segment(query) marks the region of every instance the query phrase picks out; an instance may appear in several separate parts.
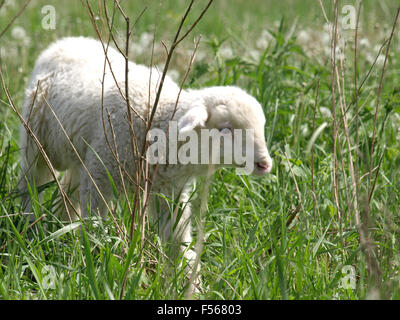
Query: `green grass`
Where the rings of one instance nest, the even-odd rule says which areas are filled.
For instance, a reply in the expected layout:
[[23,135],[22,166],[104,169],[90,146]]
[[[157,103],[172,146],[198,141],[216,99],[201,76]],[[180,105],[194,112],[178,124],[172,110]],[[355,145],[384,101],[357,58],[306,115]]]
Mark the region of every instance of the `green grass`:
[[[349,197],[351,185],[347,147],[341,120],[338,126],[338,212],[333,191],[333,155],[332,118],[324,108],[332,109],[330,60],[314,48],[321,49],[322,43],[313,32],[320,32],[325,22],[317,1],[221,1],[216,1],[194,32],[179,48],[171,66],[181,80],[193,49],[193,38],[202,35],[199,55],[187,82],[191,87],[215,85],[239,85],[257,98],[263,106],[267,120],[266,137],[275,164],[272,173],[265,177],[237,176],[233,170],[221,170],[210,187],[205,226],[205,244],[201,259],[203,288],[199,298],[210,299],[363,299],[371,297],[375,286],[383,299],[400,299],[399,251],[400,193],[400,124],[399,85],[400,81],[399,30],[395,34],[384,79],[376,130],[375,153],[370,154],[376,102],[382,65],[378,64],[373,68],[359,95],[359,197],[363,225],[370,237],[373,254],[370,258],[361,243]],[[180,260],[171,261],[155,230],[147,230],[142,240],[140,230],[136,230],[132,240],[122,239],[111,220],[91,219],[83,229],[80,222],[62,224],[55,213],[59,206],[55,182],[45,185],[41,206],[36,191],[32,195],[36,217],[47,216],[28,230],[28,221],[20,212],[20,195],[17,190],[19,167],[18,119],[9,106],[4,91],[0,92],[0,299],[181,299],[185,298],[186,272]],[[37,55],[53,40],[66,35],[96,35],[79,1],[55,2],[57,25],[56,30],[42,30],[40,8],[49,1],[33,1],[0,40],[1,62],[8,87],[20,110],[25,86]],[[372,63],[368,55],[375,56],[374,45],[380,46],[389,35],[395,15],[396,1],[363,1],[360,37],[369,39],[371,46],[359,48],[357,75],[360,83],[367,75]],[[158,1],[130,1],[125,8],[133,20],[148,6],[135,31],[137,41],[144,32],[153,32],[157,21],[156,40],[170,43],[185,8],[185,1],[164,1],[160,10]],[[344,69],[344,96],[349,110],[349,131],[352,148],[356,146],[355,106],[350,104],[354,97],[354,64],[351,40],[354,31],[343,31],[349,38]],[[374,167],[379,165],[375,189],[369,206],[366,201],[370,158]],[[122,200],[116,210],[118,224],[127,231],[130,227],[130,213]],[[342,288],[344,266],[354,267],[356,288]],[[16,1],[16,6],[2,13],[0,25],[1,31],[24,1]],[[324,123],[328,124],[315,140],[313,155],[306,151],[313,132]],[[14,26],[22,26],[30,40],[28,45],[12,35]],[[265,28],[272,34],[267,47],[257,48],[256,44]],[[301,30],[307,30],[312,38],[307,44],[295,40]],[[193,21],[206,1],[198,1],[188,21]],[[149,53],[144,52],[130,58],[149,64]],[[162,65],[165,58],[161,50],[155,54],[156,64]],[[331,21],[333,11],[328,1],[323,1]],[[316,89],[319,80],[318,103],[314,120]],[[340,118],[339,95],[336,95],[338,120]],[[296,212],[296,217],[288,226],[286,221]],[[341,0],[339,7],[354,2]],[[123,34],[123,23],[120,19],[117,24]]]

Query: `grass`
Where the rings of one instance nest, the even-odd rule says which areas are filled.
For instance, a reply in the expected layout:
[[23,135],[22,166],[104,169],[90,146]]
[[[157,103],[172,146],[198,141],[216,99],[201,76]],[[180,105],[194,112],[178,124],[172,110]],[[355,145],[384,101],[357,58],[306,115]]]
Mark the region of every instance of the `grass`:
[[[193,46],[193,38],[204,36],[187,85],[194,87],[217,85],[240,85],[259,100],[266,114],[266,140],[275,165],[272,173],[265,177],[236,176],[234,171],[225,169],[219,172],[210,187],[204,234],[205,243],[201,259],[203,283],[202,299],[331,299],[400,298],[399,252],[400,192],[400,113],[399,86],[400,81],[399,30],[395,32],[388,56],[388,63],[379,95],[384,54],[371,69],[377,50],[389,36],[395,16],[396,1],[363,1],[356,72],[359,85],[365,81],[357,97],[360,114],[356,117],[354,74],[354,30],[341,31],[346,38],[342,76],[334,94],[336,107],[332,109],[332,70],[329,58],[323,52],[324,17],[317,1],[253,1],[250,7],[246,1],[216,1],[194,32],[178,49],[171,68],[181,80]],[[36,217],[46,214],[34,227],[28,229],[29,221],[21,214],[20,197],[17,188],[19,169],[18,131],[19,121],[9,106],[4,91],[0,93],[0,299],[184,299],[186,282],[184,261],[171,261],[155,230],[146,230],[144,240],[138,228],[130,241],[121,238],[112,221],[94,219],[82,229],[81,222],[64,225],[57,218],[57,188],[54,182],[42,187],[43,200],[40,205],[36,189],[31,191]],[[34,1],[0,40],[1,64],[9,90],[20,109],[25,86],[36,57],[51,41],[66,35],[96,35],[79,1],[66,5],[56,1],[57,25],[56,30],[43,30],[41,8],[47,1]],[[158,2],[132,1],[124,5],[132,18],[148,6],[135,31],[138,44],[144,32],[153,32],[157,22],[156,42],[170,40],[185,8],[184,1],[164,1],[160,10]],[[357,189],[361,224],[357,226],[351,191],[350,152],[359,178]],[[126,204],[122,200],[116,207],[117,223],[123,228],[130,230],[130,214]],[[2,12],[0,31],[24,2],[16,1],[16,5]],[[348,109],[347,115],[350,149],[347,144],[344,122],[340,110],[340,98]],[[349,267],[355,274],[353,288],[343,287]],[[138,49],[134,60],[148,64],[150,55]],[[337,136],[333,135],[332,110],[338,115]],[[328,1],[322,1],[332,22],[334,9]],[[14,26],[25,28],[25,37],[16,38]],[[318,128],[323,128],[308,151],[312,135]],[[311,39],[302,42],[299,33],[304,29]],[[161,49],[154,57],[162,67],[163,54]],[[200,12],[202,1],[194,7],[193,18]],[[374,190],[371,195],[368,181],[370,171]],[[257,45],[257,41],[268,39],[266,46]],[[368,39],[370,45],[363,47],[361,39]],[[338,8],[354,2],[341,1]],[[265,28],[270,35],[259,38]],[[372,139],[376,147],[371,155]],[[376,132],[373,136],[376,114]]]

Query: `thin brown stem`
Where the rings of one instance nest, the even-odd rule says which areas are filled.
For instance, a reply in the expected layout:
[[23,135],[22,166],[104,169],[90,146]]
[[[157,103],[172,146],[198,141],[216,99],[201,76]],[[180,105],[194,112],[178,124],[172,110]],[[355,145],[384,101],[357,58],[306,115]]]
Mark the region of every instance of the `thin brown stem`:
[[379,112],[381,93],[382,93],[383,83],[389,53],[392,40],[395,30],[400,11],[400,7],[397,11],[390,36],[387,46],[386,51],[384,63],[382,69],[379,86],[378,88],[377,95],[375,113],[374,118],[374,122],[372,138],[371,144],[370,155],[369,171],[368,182],[368,194],[369,200],[371,197],[371,179],[372,175],[373,157],[375,145],[376,133],[377,120]]
[[27,0],[17,13],[10,21],[6,26],[0,33],[0,39],[3,36],[14,22],[22,13],[31,1],[32,0]]
[[[316,216],[316,210],[317,202],[315,190],[314,171],[315,158],[314,151],[314,145],[313,143],[311,150],[311,172],[312,186],[313,206],[313,217],[315,220]],[[316,122],[316,116],[318,103],[320,79],[318,77],[316,85],[315,103],[314,105],[313,126],[313,132],[315,132]]]

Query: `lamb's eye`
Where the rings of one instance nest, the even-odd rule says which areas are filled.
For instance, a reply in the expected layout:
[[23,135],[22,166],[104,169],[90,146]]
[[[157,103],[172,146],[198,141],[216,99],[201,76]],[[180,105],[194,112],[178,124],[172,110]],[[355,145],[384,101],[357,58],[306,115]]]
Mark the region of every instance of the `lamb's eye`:
[[227,127],[223,128],[220,128],[219,130],[221,134],[226,135],[230,134],[232,133],[232,129]]

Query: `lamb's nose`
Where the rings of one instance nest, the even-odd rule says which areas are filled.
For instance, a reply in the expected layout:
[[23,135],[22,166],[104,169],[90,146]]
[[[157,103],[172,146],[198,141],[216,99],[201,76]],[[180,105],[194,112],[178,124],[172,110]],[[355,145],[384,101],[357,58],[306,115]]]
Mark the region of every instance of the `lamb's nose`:
[[260,173],[269,173],[272,169],[272,159],[269,158],[269,159],[257,162],[256,163],[257,169],[258,169]]

